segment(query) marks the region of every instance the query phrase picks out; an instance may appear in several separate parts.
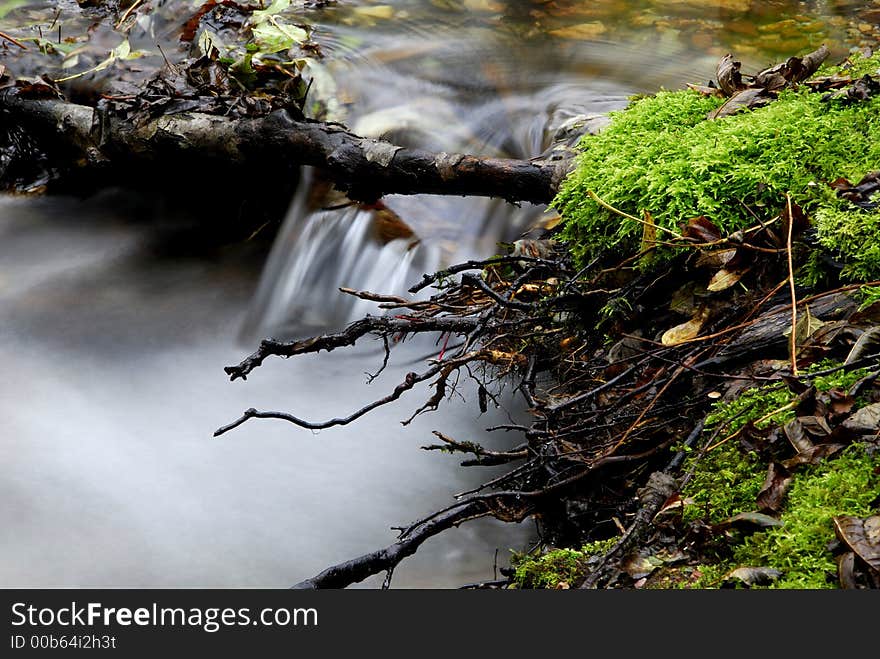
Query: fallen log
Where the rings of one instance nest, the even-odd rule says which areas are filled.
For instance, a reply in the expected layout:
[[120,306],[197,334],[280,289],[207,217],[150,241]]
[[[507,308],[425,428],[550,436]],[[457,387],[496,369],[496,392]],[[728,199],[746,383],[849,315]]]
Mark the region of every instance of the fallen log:
[[195,166],[232,162],[265,171],[276,166],[309,165],[321,168],[340,190],[356,201],[372,202],[387,194],[431,194],[496,197],[512,202],[550,203],[572,160],[557,154],[533,161],[479,157],[473,155],[436,153],[394,145],[384,141],[357,136],[339,124],[295,120],[283,109],[260,118],[236,119],[200,113],[184,113],[162,116],[139,125],[86,106],[61,101],[24,98],[13,87],[0,91],[0,116],[25,130],[32,136],[78,155],[90,164],[159,163],[183,160]]

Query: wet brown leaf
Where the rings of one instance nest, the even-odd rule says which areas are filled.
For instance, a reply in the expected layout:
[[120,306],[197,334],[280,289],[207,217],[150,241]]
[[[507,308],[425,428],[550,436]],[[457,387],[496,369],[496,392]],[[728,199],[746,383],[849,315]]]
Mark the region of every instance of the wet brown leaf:
[[719,87],[725,95],[731,96],[744,87],[741,71],[741,62],[734,60],[732,54],[728,53],[721,58],[716,67],[716,76]]
[[853,82],[847,87],[826,93],[821,100],[826,101],[836,100],[845,104],[849,104],[868,100],[880,93],[880,82],[871,76],[866,74],[861,78]]
[[[795,338],[796,346],[800,347],[828,323],[819,319],[812,315],[807,304],[802,312],[798,316],[795,328]],[[790,325],[783,333],[784,336],[790,336],[791,332]]]
[[855,558],[855,553],[850,551],[843,554],[837,558],[838,570],[838,577],[842,589],[857,589],[858,587],[854,574]]
[[846,445],[839,443],[823,443],[811,447],[805,451],[799,453],[791,459],[786,460],[781,463],[787,469],[792,470],[801,465],[808,464],[815,465],[819,463],[843,449]]
[[793,478],[792,473],[782,465],[774,462],[770,464],[767,475],[761,489],[758,494],[756,500],[757,505],[760,511],[778,513],[781,509],[781,505]]
[[766,105],[772,101],[773,97],[763,88],[748,88],[737,92],[718,108],[712,111],[707,115],[707,119],[712,120],[729,116],[746,109],[754,109]]
[[696,263],[697,267],[702,267],[721,268],[727,265],[734,258],[737,253],[737,248],[728,248],[730,249],[701,251]]
[[850,413],[855,404],[855,398],[847,392],[839,389],[832,389],[828,391],[830,403],[831,411],[834,415],[845,415]]
[[[804,389],[798,391],[796,400],[795,411],[796,417],[805,417],[817,415],[824,415],[824,406],[818,400],[816,387],[811,385]],[[795,391],[790,386],[790,390]]]
[[823,62],[828,58],[830,51],[826,45],[822,44],[818,49],[800,58],[795,57],[788,60],[788,66],[790,73],[788,77],[791,82],[796,83],[804,81],[819,69]]
[[20,98],[35,99],[55,99],[60,97],[60,93],[54,85],[51,85],[40,79],[32,80],[16,80],[15,85],[17,88],[17,94]]
[[699,243],[711,243],[720,240],[722,236],[720,231],[706,216],[702,215],[688,220],[687,225],[682,228],[682,236]]
[[853,516],[844,515],[833,518],[835,531],[838,538],[875,571],[880,571],[880,515],[876,515],[863,520]]
[[837,73],[827,76],[823,76],[806,81],[806,84],[816,91],[828,91],[834,89],[838,89],[852,83],[853,81],[851,75],[843,73]]
[[[801,424],[805,432],[811,441],[820,442],[827,438],[832,432],[830,427],[824,416],[824,408],[821,415],[799,416],[798,420]],[[824,404],[818,403],[823,409]]]
[[634,579],[639,579],[648,576],[664,564],[663,560],[653,556],[643,556],[636,554],[632,554],[625,559],[621,565],[622,569]]
[[[606,359],[610,364],[614,364],[640,354],[644,353],[644,343],[636,336],[627,336],[622,339],[610,347],[606,355]],[[612,373],[606,368],[605,376],[609,378],[613,377],[617,373]]]
[[805,453],[813,448],[813,444],[808,438],[804,429],[803,425],[799,419],[794,419],[785,425],[783,429],[785,435],[794,448],[799,453]]
[[877,301],[864,308],[856,311],[849,317],[849,322],[854,325],[872,325],[880,325],[880,301]]
[[700,286],[695,281],[690,280],[674,292],[671,297],[669,306],[669,310],[685,316],[692,316],[699,305],[697,299],[705,294],[705,288]]
[[762,71],[755,76],[752,84],[771,90],[779,90],[789,85],[796,84],[805,80],[817,71],[829,54],[828,48],[823,44],[820,48],[802,57],[790,57],[785,61]]
[[838,178],[829,186],[836,190],[837,195],[864,209],[874,209],[878,204],[870,198],[880,190],[880,171],[874,171],[865,175],[857,184],[853,185],[846,179]]
[[866,356],[880,352],[880,326],[875,326],[870,328],[861,334],[851,349],[844,362],[846,364],[850,364]]
[[873,403],[858,410],[841,424],[845,429],[861,434],[872,434],[880,431],[880,403]]
[[714,86],[703,85],[690,83],[687,83],[687,87],[705,96],[722,96],[724,95],[723,91],[719,88]]

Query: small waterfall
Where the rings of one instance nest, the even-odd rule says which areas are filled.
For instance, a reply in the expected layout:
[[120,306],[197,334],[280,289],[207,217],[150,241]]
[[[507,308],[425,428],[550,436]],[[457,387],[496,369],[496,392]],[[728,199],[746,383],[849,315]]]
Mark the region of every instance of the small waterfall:
[[436,261],[429,246],[414,244],[412,240],[398,238],[384,243],[376,237],[375,212],[358,206],[332,210],[308,210],[308,200],[314,172],[306,166],[302,181],[270,253],[251,307],[241,333],[242,340],[251,341],[266,337],[291,338],[310,331],[338,327],[355,318],[375,311],[375,304],[340,292],[341,287],[385,293],[402,291],[412,277],[415,264],[429,269]]
[[[268,337],[292,339],[341,327],[366,313],[377,313],[376,305],[339,292],[340,287],[404,296],[408,287],[425,273],[468,258],[486,258],[500,251],[498,242],[511,242],[543,216],[545,206],[510,205],[500,200],[425,195],[384,197],[381,202],[412,229],[416,240],[377,240],[376,211],[356,205],[337,210],[316,210],[310,206],[311,189],[321,187],[316,172],[306,171],[268,260],[241,336],[247,344]],[[340,96],[351,99],[343,119],[354,133],[426,150],[527,159],[547,149],[555,129],[570,116],[607,112],[624,106],[631,89],[611,81],[593,79],[585,86],[581,77],[567,72],[526,76],[501,47],[494,50],[468,43],[435,44],[428,62],[409,54],[407,42],[399,43],[399,36],[390,35],[387,42],[349,64],[340,63],[332,75]],[[483,66],[474,70],[472,60],[482,58]],[[407,54],[398,59],[390,56],[398,50]],[[394,59],[394,67],[382,62]]]

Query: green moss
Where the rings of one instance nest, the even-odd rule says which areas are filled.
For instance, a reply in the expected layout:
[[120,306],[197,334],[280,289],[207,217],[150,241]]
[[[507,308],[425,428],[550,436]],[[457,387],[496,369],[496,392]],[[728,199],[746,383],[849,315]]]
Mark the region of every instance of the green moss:
[[738,430],[749,421],[755,421],[767,417],[758,427],[765,427],[771,423],[785,423],[792,415],[791,411],[781,410],[794,399],[794,394],[782,383],[745,390],[733,401],[716,403],[713,407],[713,411],[707,415],[705,426],[707,431],[723,425],[727,433],[732,433]]
[[[840,203],[826,183],[843,176],[855,182],[880,164],[880,98],[850,105],[821,101],[822,95],[803,88],[783,92],[777,100],[764,107],[709,122],[705,115],[724,101],[692,91],[664,92],[634,101],[627,109],[614,114],[612,124],[598,136],[585,136],[578,145],[582,152],[578,165],[563,184],[554,204],[564,218],[563,235],[576,257],[584,259],[603,249],[636,250],[642,234],[641,224],[609,212],[588,196],[589,191],[619,210],[641,218],[648,211],[658,225],[677,231],[688,219],[704,214],[724,231],[732,231],[755,223],[747,208],[764,219],[770,219],[784,208],[786,192],[810,213],[820,208],[840,208]],[[874,212],[853,231],[852,243],[838,245],[831,232],[839,230],[837,221],[827,214],[819,225],[820,240],[830,248],[845,247],[841,251],[852,264],[848,274],[864,277],[868,272],[880,272],[880,255],[859,250],[858,240],[879,234]],[[880,55],[858,64],[872,70],[880,66]]]
[[730,559],[715,565],[700,567],[701,576],[690,586],[699,588],[719,587],[730,570],[742,566],[756,566],[777,568],[783,576],[769,587],[779,589],[815,589],[836,587],[836,565],[828,545],[834,540],[833,517],[840,515],[868,516],[872,514],[871,503],[876,499],[880,485],[880,453],[870,455],[862,445],[853,445],[832,460],[808,468],[797,475],[788,494],[786,507],[780,518],[783,526],[748,536],[735,546]]
[[717,523],[739,512],[748,511],[755,509],[755,501],[763,483],[767,465],[753,453],[744,454],[734,442],[726,442],[706,454],[699,462],[699,467],[684,494],[693,501],[693,505],[687,506],[684,511],[684,521],[689,522],[698,519],[703,519],[711,523]]
[[514,554],[510,562],[514,569],[514,585],[518,588],[555,588],[561,583],[573,584],[583,579],[587,572],[587,561],[591,556],[602,555],[613,546],[616,538],[586,544],[580,550],[570,549],[556,549],[538,556],[526,554]]
[[840,258],[845,265],[841,273],[841,278],[859,281],[875,280],[880,270],[880,210],[866,211],[843,209],[838,206],[829,206],[817,210],[814,217],[814,223],[817,228],[820,244]]
[[[691,568],[687,575],[674,575],[667,578],[672,586],[690,588],[719,587],[731,569],[742,566],[772,567],[782,571],[783,577],[772,588],[826,588],[835,586],[835,563],[827,545],[833,540],[832,517],[844,514],[863,516],[871,514],[870,505],[880,490],[880,451],[870,455],[862,445],[852,445],[833,459],[800,469],[795,476],[781,516],[782,526],[741,538],[733,537],[733,550],[717,563]],[[738,513],[755,510],[757,496],[764,482],[768,465],[753,452],[745,453],[733,439],[719,444],[704,455],[689,458],[694,473],[683,494],[695,503],[685,508],[683,519],[687,523],[698,519],[715,524]],[[760,427],[787,422],[794,414],[787,406],[796,400],[795,395],[781,384],[746,390],[731,402],[717,403],[707,419],[707,433],[721,430],[720,437],[729,437],[750,420]],[[817,391],[848,389],[866,373],[865,368],[850,371],[840,370],[812,378]],[[807,373],[825,371],[840,365],[828,360],[811,365]]]
[[[753,510],[766,474],[767,464],[754,453],[745,454],[733,440],[728,439],[702,456],[693,456],[690,462],[697,467],[685,493],[696,504],[685,509],[684,517],[687,522],[700,518],[716,523],[737,513]],[[753,422],[759,429],[774,425],[783,425],[794,417],[793,404],[797,398],[783,383],[744,390],[734,401],[716,403],[711,413],[706,417],[705,432],[710,434],[720,429],[719,438],[729,438],[748,422]],[[840,370],[814,378],[812,382],[818,391],[827,391],[831,389],[848,389],[868,372],[864,369]],[[824,371],[839,366],[836,362],[822,360],[811,366],[805,373]]]
[[856,296],[860,302],[859,311],[863,311],[874,304],[880,301],[880,286],[861,286],[856,292]]

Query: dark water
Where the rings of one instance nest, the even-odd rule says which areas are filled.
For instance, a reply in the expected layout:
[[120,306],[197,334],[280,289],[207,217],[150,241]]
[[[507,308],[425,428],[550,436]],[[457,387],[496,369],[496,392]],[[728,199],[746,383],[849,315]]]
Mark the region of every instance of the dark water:
[[[515,208],[493,201],[429,197],[387,200],[424,240],[417,253],[371,244],[353,214],[308,214],[294,203],[272,256],[249,244],[201,250],[177,250],[172,209],[110,190],[97,199],[0,197],[0,408],[3,475],[0,486],[0,583],[4,586],[287,586],[336,562],[392,542],[390,526],[409,522],[451,502],[451,495],[483,481],[488,473],[461,470],[454,459],[419,450],[435,428],[460,439],[481,440],[485,428],[521,413],[517,401],[480,417],[471,393],[405,428],[399,424],[428,394],[412,393],[350,426],[314,433],[273,421],[249,423],[217,441],[210,433],[248,407],[284,410],[319,420],[354,410],[391,389],[415,361],[438,350],[430,343],[396,349],[390,370],[369,387],[364,382],[381,358],[376,347],[288,361],[270,360],[246,382],[229,383],[221,369],[251,351],[256,337],[281,328],[290,334],[333,325],[365,309],[337,304],[336,285],[392,290],[423,270],[456,257],[485,255],[543,213],[544,208]],[[344,3],[312,14],[331,60],[321,81],[338,112],[356,131],[434,149],[529,157],[546,147],[553,126],[579,112],[604,112],[622,107],[630,94],[712,78],[716,57],[732,49],[754,68],[827,41],[840,56],[856,38],[848,22],[866,4],[823,2],[502,2],[494,0],[399,1],[387,3]],[[496,550],[501,566],[534,535],[530,525],[509,526],[489,522],[469,525],[430,541],[397,571],[396,587],[448,587],[492,577]],[[505,436],[486,439],[501,447]]]

